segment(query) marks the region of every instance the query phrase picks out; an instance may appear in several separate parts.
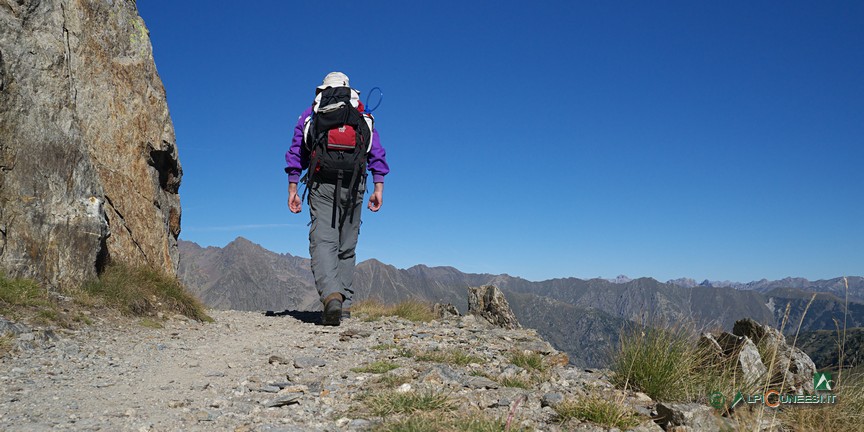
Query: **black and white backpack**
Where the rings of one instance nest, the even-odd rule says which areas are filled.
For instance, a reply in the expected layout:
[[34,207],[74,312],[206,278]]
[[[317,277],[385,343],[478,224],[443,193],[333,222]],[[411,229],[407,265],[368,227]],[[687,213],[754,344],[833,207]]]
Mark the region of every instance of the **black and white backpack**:
[[362,104],[359,99],[359,92],[349,87],[329,87],[318,94],[313,105],[313,113],[305,122],[303,144],[311,157],[307,180],[333,182],[340,177],[344,178],[361,174],[365,171],[367,154],[371,148],[373,121],[371,115],[362,113]]
[[[359,92],[349,87],[328,87],[318,94],[313,105],[313,114],[305,120],[303,144],[310,157],[309,168],[304,179],[307,189],[317,182],[332,183],[336,185],[336,190],[334,203],[338,201],[340,190],[346,180],[351,190],[356,190],[361,175],[365,175],[368,154],[371,149],[374,120],[370,114],[362,112],[363,106],[359,99]],[[336,205],[334,205],[334,221]]]

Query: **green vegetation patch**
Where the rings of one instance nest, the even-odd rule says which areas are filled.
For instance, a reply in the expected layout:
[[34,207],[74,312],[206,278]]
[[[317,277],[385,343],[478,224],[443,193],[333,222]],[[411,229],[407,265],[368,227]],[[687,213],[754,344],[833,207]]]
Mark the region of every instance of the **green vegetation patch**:
[[374,415],[381,416],[387,416],[393,414],[409,414],[421,411],[449,411],[455,409],[455,403],[445,394],[431,391],[417,392],[403,392],[388,391],[369,396],[364,401],[365,404]]
[[510,354],[510,361],[511,363],[524,369],[540,372],[546,371],[548,367],[544,362],[544,356],[538,353],[531,351],[515,351]]
[[532,386],[532,382],[529,380],[517,377],[504,377],[499,380],[498,383],[506,387],[520,388],[525,389],[530,389]]
[[386,350],[395,350],[397,355],[400,357],[410,358],[415,356],[411,349],[406,347],[402,347],[396,344],[381,344],[371,347],[371,349],[383,351]]
[[398,345],[394,344],[381,344],[371,347],[371,349],[376,350],[383,350],[398,349]]
[[161,329],[165,327],[158,321],[148,318],[144,318],[139,321],[139,323],[142,327],[154,329]]
[[452,416],[442,415],[438,413],[419,413],[397,420],[386,423],[378,430],[390,432],[499,432],[506,430],[517,432],[523,429],[512,428],[506,429],[506,422],[488,418],[480,413],[471,414],[465,413]]
[[27,279],[8,279],[4,274],[0,273],[0,312],[4,312],[16,307],[42,307],[49,306],[53,304],[47,290],[41,287],[34,281]]
[[101,300],[111,307],[115,308],[128,315],[139,316],[152,316],[161,311],[165,311],[177,313],[199,321],[211,322],[212,318],[205,313],[204,308],[200,301],[189,293],[182,284],[176,278],[148,267],[119,264],[109,265],[98,280],[86,284],[81,288],[85,294]]
[[415,322],[428,322],[436,318],[430,303],[414,300],[407,300],[394,305],[386,305],[376,300],[365,300],[356,303],[351,307],[352,313],[366,321],[374,321],[386,316],[393,316],[398,317]]
[[643,392],[653,399],[663,401],[671,401],[694,400],[707,391],[700,383],[705,383],[712,371],[701,369],[705,356],[693,343],[688,332],[682,328],[660,329],[651,328],[635,329],[622,335],[619,349],[613,359],[612,370],[616,373],[612,378],[613,383],[622,388],[632,388]]
[[13,337],[10,335],[0,335],[0,359],[8,353],[12,351],[13,347]]
[[0,272],[0,314],[12,320],[36,323],[42,325],[58,325],[65,328],[72,328],[76,322],[86,322],[87,318],[82,316],[79,312],[64,310],[59,297],[49,292],[50,291],[33,280],[21,278],[10,279]]
[[382,374],[399,367],[397,364],[385,361],[376,361],[364,366],[350,369],[352,371],[358,373],[367,373]]
[[603,426],[625,429],[633,428],[641,423],[639,416],[627,407],[621,404],[598,397],[587,397],[574,400],[567,400],[553,407],[562,423],[575,419],[582,421],[588,421]]

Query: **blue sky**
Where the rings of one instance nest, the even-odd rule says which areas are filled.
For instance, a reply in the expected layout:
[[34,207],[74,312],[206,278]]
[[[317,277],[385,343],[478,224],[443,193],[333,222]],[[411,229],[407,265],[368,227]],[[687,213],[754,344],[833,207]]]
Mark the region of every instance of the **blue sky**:
[[297,117],[309,105],[324,74],[334,70],[345,72],[359,91],[380,87],[386,95],[375,116],[392,171],[385,181],[384,206],[376,215],[364,209],[358,259],[375,258],[402,268],[417,264],[453,266],[467,272],[504,273],[528,278],[640,276],[744,281],[799,276],[814,279],[864,274],[864,24],[864,2],[671,1],[453,2],[264,1],[258,2],[140,0],[137,6],[149,29],[157,67],[165,85],[184,173],[181,189],[183,239],[220,247],[241,235],[273,251],[308,257],[308,207],[298,216],[288,212],[284,158]]

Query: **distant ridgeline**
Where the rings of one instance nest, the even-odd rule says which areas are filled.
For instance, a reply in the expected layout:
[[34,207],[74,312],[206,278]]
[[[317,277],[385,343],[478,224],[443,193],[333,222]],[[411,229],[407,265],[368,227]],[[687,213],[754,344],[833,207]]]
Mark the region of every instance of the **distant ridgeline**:
[[[506,275],[475,274],[463,273],[452,267],[430,267],[419,265],[406,269],[398,269],[375,260],[368,260],[358,264],[355,274],[355,288],[358,299],[376,298],[388,303],[414,298],[453,304],[463,313],[467,310],[467,286],[496,285],[503,291],[522,326],[536,329],[546,340],[571,356],[571,361],[580,366],[599,366],[605,363],[609,344],[616,345],[622,328],[629,325],[692,323],[704,329],[731,328],[736,320],[748,317],[779,329],[789,306],[784,334],[794,334],[813,293],[823,289],[830,292],[817,295],[803,320],[802,331],[835,329],[834,319],[843,324],[844,301],[834,293],[839,279],[783,287],[783,281],[742,284],[742,289],[696,285],[690,287],[643,278],[617,283],[602,279],[585,280],[570,278],[533,282]],[[182,280],[210,306],[223,309],[252,310],[320,310],[308,259],[271,252],[243,238],[239,238],[222,248],[211,247],[203,248],[193,243],[180,240],[180,261],[179,274]],[[864,326],[864,277],[849,277],[850,301],[846,321],[849,328]]]

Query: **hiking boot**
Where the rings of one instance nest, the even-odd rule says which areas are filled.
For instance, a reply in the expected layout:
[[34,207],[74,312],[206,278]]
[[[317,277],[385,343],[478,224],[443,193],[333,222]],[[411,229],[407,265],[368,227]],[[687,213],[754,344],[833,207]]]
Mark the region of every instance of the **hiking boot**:
[[341,318],[344,319],[350,319],[351,317],[351,313],[350,309],[342,309],[341,314]]
[[322,313],[322,317],[321,321],[322,325],[329,326],[339,326],[341,322],[342,314],[342,301],[339,299],[332,299],[327,302]]

